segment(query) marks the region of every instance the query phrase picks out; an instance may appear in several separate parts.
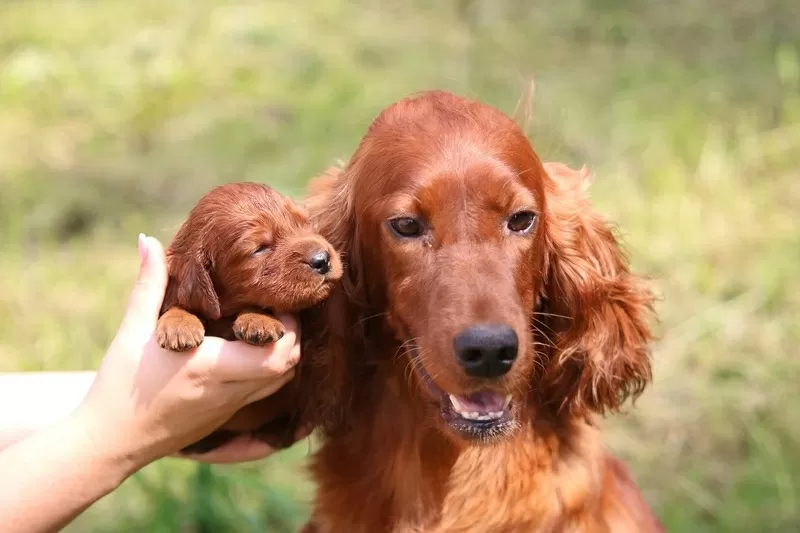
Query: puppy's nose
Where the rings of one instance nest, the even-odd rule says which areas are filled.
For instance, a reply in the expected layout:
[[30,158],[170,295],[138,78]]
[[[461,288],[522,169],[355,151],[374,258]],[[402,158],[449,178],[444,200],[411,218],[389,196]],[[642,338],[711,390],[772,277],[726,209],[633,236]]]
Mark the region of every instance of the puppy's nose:
[[508,372],[517,357],[519,340],[516,332],[507,324],[478,324],[469,327],[458,333],[454,339],[454,346],[456,357],[459,363],[469,376],[485,378],[494,378],[502,376]]
[[317,251],[308,259],[307,264],[315,271],[322,275],[327,274],[330,270],[330,254],[326,251]]

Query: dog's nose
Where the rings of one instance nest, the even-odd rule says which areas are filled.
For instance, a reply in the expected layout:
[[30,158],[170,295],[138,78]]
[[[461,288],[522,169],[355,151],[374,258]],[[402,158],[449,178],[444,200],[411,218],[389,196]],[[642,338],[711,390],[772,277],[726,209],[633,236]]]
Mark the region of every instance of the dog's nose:
[[479,324],[468,327],[457,334],[454,340],[454,348],[458,362],[470,376],[485,378],[494,378],[506,374],[511,368],[513,363],[517,357],[519,340],[516,332],[509,325]]
[[330,254],[326,251],[318,251],[313,254],[307,261],[308,265],[315,271],[322,275],[327,274],[330,270]]

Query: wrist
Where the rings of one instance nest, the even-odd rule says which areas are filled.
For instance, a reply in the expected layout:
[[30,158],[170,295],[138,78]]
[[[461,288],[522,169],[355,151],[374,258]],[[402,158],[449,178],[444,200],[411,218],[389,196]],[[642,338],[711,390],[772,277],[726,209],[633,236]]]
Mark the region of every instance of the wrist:
[[102,424],[90,414],[78,409],[61,422],[66,445],[71,447],[74,454],[86,463],[87,467],[98,473],[98,479],[102,479],[109,491],[114,490],[129,477],[149,462],[143,459],[140,454],[135,453],[125,447],[123,438],[106,425]]

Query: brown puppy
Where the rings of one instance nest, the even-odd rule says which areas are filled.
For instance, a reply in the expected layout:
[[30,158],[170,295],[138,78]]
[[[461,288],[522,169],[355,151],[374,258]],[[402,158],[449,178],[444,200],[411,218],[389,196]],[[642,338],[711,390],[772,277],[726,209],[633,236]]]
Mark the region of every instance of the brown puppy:
[[[157,327],[157,340],[163,348],[182,352],[198,347],[206,334],[230,340],[239,340],[255,345],[265,345],[281,338],[285,332],[283,326],[273,315],[277,312],[297,312],[318,304],[327,298],[342,274],[342,265],[339,257],[328,241],[314,232],[305,212],[291,200],[266,185],[245,182],[226,184],[213,189],[201,198],[177,233],[166,251],[169,279]],[[292,444],[298,419],[290,416],[295,410],[291,403],[296,387],[288,385],[274,395],[244,408],[219,430],[182,451],[200,453],[214,449],[240,432],[248,432],[278,448]]]
[[328,172],[314,184],[307,204],[322,233],[347,260],[346,275],[323,305],[313,311],[318,321],[304,322],[305,357],[313,363],[317,413],[328,412],[321,427],[326,441],[312,462],[317,485],[312,519],[304,533],[653,533],[663,531],[625,467],[605,449],[594,420],[603,413],[620,409],[626,398],[638,396],[651,380],[650,345],[653,295],[643,279],[632,271],[608,221],[588,201],[589,171],[541,161],[520,127],[509,117],[484,103],[432,90],[397,102],[378,115],[345,168]]

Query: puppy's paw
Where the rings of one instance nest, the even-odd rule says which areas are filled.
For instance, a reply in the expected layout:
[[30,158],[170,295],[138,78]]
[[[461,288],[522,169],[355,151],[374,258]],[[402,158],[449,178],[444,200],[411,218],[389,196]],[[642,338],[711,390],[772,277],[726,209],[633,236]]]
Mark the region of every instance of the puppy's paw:
[[205,333],[205,329],[200,319],[196,316],[183,310],[176,308],[172,308],[159,318],[157,325],[156,335],[158,344],[165,349],[178,352],[184,352],[198,347],[203,341]]
[[236,338],[253,345],[262,346],[278,340],[284,336],[285,330],[281,322],[271,316],[259,313],[246,312],[238,315],[233,324],[233,330]]

